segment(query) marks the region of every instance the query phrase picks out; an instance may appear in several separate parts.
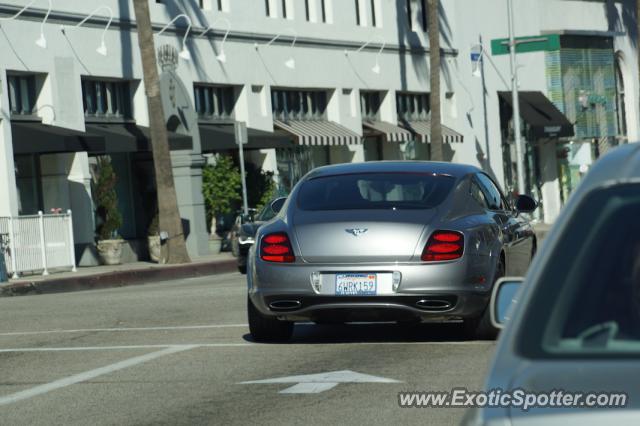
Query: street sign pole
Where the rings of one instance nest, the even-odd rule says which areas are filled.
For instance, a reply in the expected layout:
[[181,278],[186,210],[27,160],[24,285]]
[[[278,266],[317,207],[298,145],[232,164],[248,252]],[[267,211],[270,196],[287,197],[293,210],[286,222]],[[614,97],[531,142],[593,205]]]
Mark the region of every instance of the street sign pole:
[[248,139],[246,123],[242,122],[235,122],[234,126],[236,143],[238,144],[239,148],[239,157],[242,189],[243,209],[244,216],[248,216],[249,211],[248,206],[247,192],[245,171],[244,158],[244,151],[243,147],[248,141]]
[[516,48],[517,46],[514,34],[514,21],[513,0],[508,0],[509,43],[509,47],[511,63],[512,79],[512,92],[513,114],[514,136],[516,149],[517,183],[518,194],[525,194],[524,166],[523,143],[521,133],[520,112],[518,86],[518,70],[516,56]]

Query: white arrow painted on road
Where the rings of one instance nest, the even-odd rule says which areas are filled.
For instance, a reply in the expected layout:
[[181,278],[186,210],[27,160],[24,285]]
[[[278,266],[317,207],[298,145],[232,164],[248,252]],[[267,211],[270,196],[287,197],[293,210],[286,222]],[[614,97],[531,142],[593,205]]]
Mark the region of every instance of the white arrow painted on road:
[[295,385],[279,392],[285,394],[303,394],[318,393],[329,390],[341,383],[402,383],[396,380],[354,372],[349,370],[344,370],[317,374],[302,375],[243,382],[239,384],[263,384],[286,383],[296,383]]

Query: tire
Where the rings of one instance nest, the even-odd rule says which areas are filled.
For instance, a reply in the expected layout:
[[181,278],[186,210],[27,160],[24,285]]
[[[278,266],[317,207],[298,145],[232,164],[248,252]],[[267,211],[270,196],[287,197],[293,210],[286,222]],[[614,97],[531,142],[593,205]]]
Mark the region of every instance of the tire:
[[250,298],[247,299],[248,313],[248,319],[250,332],[253,338],[257,342],[284,342],[289,341],[293,333],[294,323],[289,321],[281,321],[273,317],[266,316],[260,313],[254,305]]
[[[499,333],[499,329],[493,326],[491,322],[490,307],[488,304],[480,316],[475,318],[465,319],[463,324],[464,326],[465,335],[469,338],[473,338],[481,340],[495,340]],[[504,260],[501,256],[496,267],[496,272],[494,277],[493,284],[505,275],[505,267]]]

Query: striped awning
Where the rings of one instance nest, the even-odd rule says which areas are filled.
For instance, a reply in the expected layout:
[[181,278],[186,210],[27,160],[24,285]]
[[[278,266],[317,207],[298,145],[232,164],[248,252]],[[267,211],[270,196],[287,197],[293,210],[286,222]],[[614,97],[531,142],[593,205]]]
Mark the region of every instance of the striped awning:
[[[431,124],[429,120],[425,120],[421,121],[411,121],[403,122],[402,126],[418,136],[420,141],[424,143],[430,143]],[[442,138],[444,143],[450,143],[463,142],[463,135],[443,125],[442,126]]]
[[356,133],[334,122],[322,120],[292,120],[286,121],[274,120],[274,127],[282,130],[294,136],[299,144],[304,145],[310,145],[327,146],[356,144],[361,143],[362,138]]
[[371,130],[383,135],[388,142],[406,142],[412,140],[413,136],[411,132],[398,126],[392,124],[387,122],[381,121],[376,121],[364,120],[363,123],[363,128]]

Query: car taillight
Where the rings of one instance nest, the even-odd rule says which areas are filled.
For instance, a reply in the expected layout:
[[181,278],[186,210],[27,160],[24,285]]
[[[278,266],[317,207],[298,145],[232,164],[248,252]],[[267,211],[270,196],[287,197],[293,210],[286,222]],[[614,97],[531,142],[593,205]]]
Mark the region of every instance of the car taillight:
[[454,231],[437,231],[432,234],[423,251],[421,258],[421,260],[429,262],[434,261],[439,261],[454,260],[462,257],[464,248],[464,237],[462,233]]
[[262,260],[270,262],[290,263],[295,261],[295,257],[288,237],[286,233],[272,233],[263,237],[260,249],[260,256]]

